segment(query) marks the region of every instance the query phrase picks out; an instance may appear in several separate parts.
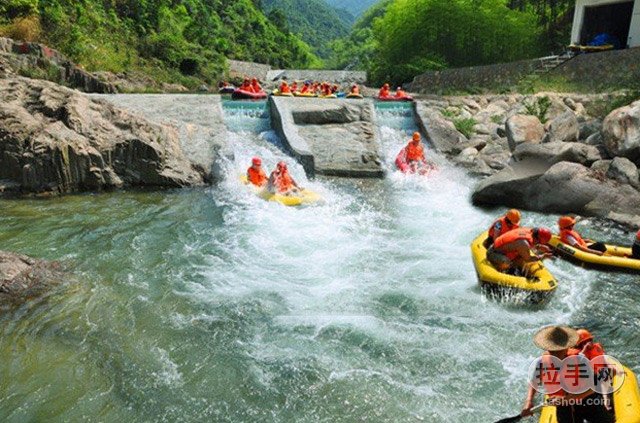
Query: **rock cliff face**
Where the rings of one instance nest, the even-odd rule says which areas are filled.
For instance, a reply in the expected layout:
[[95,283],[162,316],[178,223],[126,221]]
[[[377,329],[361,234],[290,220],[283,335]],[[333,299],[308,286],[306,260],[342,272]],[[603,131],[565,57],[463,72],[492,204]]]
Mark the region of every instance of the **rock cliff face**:
[[206,178],[205,172],[188,161],[181,151],[177,133],[169,127],[149,123],[103,101],[91,99],[82,93],[45,81],[16,77],[0,79],[0,191],[13,194],[36,193],[68,193],[134,186],[177,187],[202,184]]
[[26,69],[32,72],[43,72],[49,78],[53,78],[58,82],[85,92],[98,93],[114,93],[118,91],[115,85],[104,81],[80,68],[59,52],[42,44],[17,41],[7,38],[0,37],[0,68],[11,69],[15,74],[21,69]]

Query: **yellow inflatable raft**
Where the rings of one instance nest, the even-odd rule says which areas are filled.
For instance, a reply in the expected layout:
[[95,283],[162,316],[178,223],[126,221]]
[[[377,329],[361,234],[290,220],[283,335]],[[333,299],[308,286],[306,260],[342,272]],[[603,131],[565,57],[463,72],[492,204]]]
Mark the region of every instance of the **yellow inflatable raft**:
[[[636,376],[630,369],[624,367],[625,374],[625,378],[620,389],[613,394],[613,402],[615,413],[616,423],[640,423],[640,393],[638,388],[638,384]],[[555,407],[551,406],[546,406],[542,409],[539,423],[557,423],[555,412]],[[620,378],[622,375],[615,375],[614,378]]]
[[272,95],[277,96],[289,97],[293,97],[295,95],[291,93],[282,93],[277,89],[276,89],[272,91]]
[[295,92],[292,94],[296,97],[304,97],[308,98],[317,97],[317,95],[313,93],[307,93]]
[[546,301],[557,288],[557,282],[553,276],[544,266],[542,262],[536,262],[529,264],[529,277],[511,275],[499,271],[486,259],[487,249],[484,244],[489,234],[486,231],[481,234],[472,242],[471,247],[473,261],[481,288],[491,294],[500,297],[506,296],[529,303],[540,303]]
[[604,268],[615,268],[633,272],[640,272],[640,260],[629,258],[632,252],[631,248],[627,248],[613,245],[606,245],[607,249],[605,255],[600,256],[595,254],[584,252],[574,248],[562,242],[558,236],[553,236],[549,243],[560,256],[569,260],[577,262],[588,266]]
[[[317,203],[323,200],[320,195],[313,191],[305,189],[297,193],[290,195],[275,194],[270,192],[265,188],[261,188],[251,185],[252,190],[253,189],[257,196],[267,201],[277,202],[286,206],[294,206],[309,205]],[[240,179],[245,184],[250,185],[245,174]]]

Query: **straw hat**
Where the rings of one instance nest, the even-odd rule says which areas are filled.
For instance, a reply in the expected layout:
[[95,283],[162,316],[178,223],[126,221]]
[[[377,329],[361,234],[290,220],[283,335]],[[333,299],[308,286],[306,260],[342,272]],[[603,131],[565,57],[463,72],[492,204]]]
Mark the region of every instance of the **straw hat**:
[[534,337],[534,343],[541,349],[552,352],[564,350],[575,346],[579,337],[577,331],[567,326],[548,326],[539,330]]

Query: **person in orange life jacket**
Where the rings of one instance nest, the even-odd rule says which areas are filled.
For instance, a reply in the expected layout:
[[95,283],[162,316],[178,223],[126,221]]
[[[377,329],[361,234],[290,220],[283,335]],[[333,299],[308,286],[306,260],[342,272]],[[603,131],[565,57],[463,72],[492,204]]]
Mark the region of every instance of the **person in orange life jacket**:
[[336,94],[338,92],[339,88],[337,84],[333,84],[331,88],[331,92],[332,94]]
[[330,84],[326,83],[323,82],[321,86],[321,91],[323,96],[328,96],[332,95],[331,87]]
[[[487,252],[487,258],[499,271],[516,270],[525,270],[525,264],[532,262],[539,261],[552,256],[550,251],[546,245],[550,240],[552,235],[549,229],[545,228],[518,228],[505,233],[497,238]],[[533,249],[543,250],[543,254],[534,254]]]
[[[548,402],[556,406],[556,419],[558,423],[573,423],[586,421],[590,423],[614,423],[615,419],[602,405],[600,394],[590,390],[577,394],[567,392],[552,382],[557,382],[557,374],[547,374],[560,370],[553,367],[551,357],[555,357],[561,361],[571,356],[570,348],[578,342],[579,338],[578,332],[568,326],[548,326],[539,330],[534,337],[534,344],[544,350],[541,362],[543,366],[539,377],[548,393]],[[529,383],[527,395],[521,414],[523,417],[531,415],[534,399],[537,392],[533,384]]]
[[[601,344],[593,342],[594,338],[592,334],[586,329],[578,329],[577,332],[578,336],[578,340],[575,346],[569,350],[569,355],[582,355],[591,361],[597,357],[603,356],[606,354]],[[611,399],[609,395],[603,395],[604,405],[607,410],[611,410]],[[610,382],[606,381],[603,381],[603,390],[611,387]],[[594,369],[596,372],[598,369]]]
[[640,229],[636,234],[636,236],[634,242],[632,246],[632,251],[631,258],[638,259],[640,259]]
[[351,85],[350,94],[356,95],[360,95],[360,91],[358,85],[356,84]]
[[260,93],[264,91],[256,78],[253,78],[251,81],[251,88],[254,93]]
[[386,82],[380,90],[378,96],[381,97],[389,97],[390,95],[389,84],[387,83]]
[[594,338],[592,334],[586,329],[577,329],[578,337],[579,337],[574,348],[570,350],[571,353],[576,354],[583,354],[587,359],[591,360],[599,356],[605,355],[605,351],[600,343],[593,343]]
[[300,93],[304,94],[311,93],[312,91],[311,84],[307,81],[305,81],[303,86],[300,92]]
[[485,246],[488,247],[493,244],[495,239],[509,231],[515,229],[519,228],[519,224],[521,219],[521,214],[519,210],[515,209],[510,209],[505,215],[494,221],[488,231],[488,237]]
[[266,185],[268,181],[267,176],[262,167],[262,160],[258,157],[254,157],[252,160],[252,165],[247,170],[247,178],[250,183],[258,187],[262,187]]
[[401,87],[397,87],[395,95],[395,97],[400,98],[406,97],[407,95],[406,93]]
[[602,255],[606,252],[606,245],[600,242],[596,242],[589,240],[584,240],[577,231],[574,230],[574,226],[576,222],[576,219],[570,216],[563,216],[558,219],[558,224],[560,231],[559,235],[562,242],[574,248],[591,254]]
[[279,87],[279,92],[282,94],[290,94],[291,92],[291,90],[287,82],[283,80]]
[[247,78],[245,78],[242,84],[239,88],[241,90],[249,92],[252,92],[251,84],[249,79]]
[[284,161],[282,161],[277,163],[276,169],[271,174],[269,178],[267,188],[270,192],[282,194],[286,195],[298,192],[301,189],[294,179],[290,176],[287,165]]
[[291,84],[290,89],[292,93],[294,93],[298,91],[298,85],[296,81],[295,81]]
[[405,161],[414,172],[426,166],[427,162],[424,153],[424,148],[421,142],[421,136],[419,132],[414,132],[412,138],[404,148],[404,155]]

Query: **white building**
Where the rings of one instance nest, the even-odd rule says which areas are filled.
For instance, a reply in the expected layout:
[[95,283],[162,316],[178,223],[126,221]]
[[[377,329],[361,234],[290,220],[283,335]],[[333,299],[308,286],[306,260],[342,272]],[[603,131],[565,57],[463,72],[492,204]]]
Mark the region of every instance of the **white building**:
[[631,47],[640,47],[640,0],[576,0],[576,4],[571,39],[571,44],[586,45],[596,35],[605,32],[616,37],[621,42],[622,46]]

